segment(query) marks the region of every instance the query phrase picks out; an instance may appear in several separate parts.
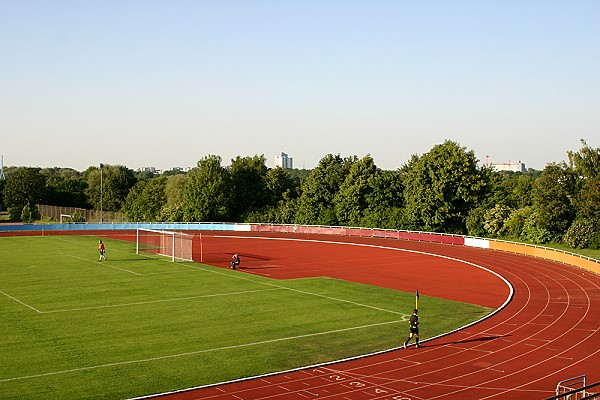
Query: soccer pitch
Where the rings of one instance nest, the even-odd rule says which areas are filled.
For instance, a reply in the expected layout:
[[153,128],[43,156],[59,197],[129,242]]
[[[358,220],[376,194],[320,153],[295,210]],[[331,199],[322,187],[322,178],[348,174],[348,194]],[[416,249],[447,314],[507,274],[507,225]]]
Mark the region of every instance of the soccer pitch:
[[[174,263],[161,256],[135,255],[135,243],[104,238],[108,260],[100,262],[97,249],[99,236],[44,236],[40,237],[0,237],[0,341],[2,345],[2,361],[0,365],[0,399],[74,399],[97,398],[120,399],[208,384],[300,367],[396,347],[406,338],[408,318],[414,307],[414,294],[327,278],[300,279],[281,281],[191,262]],[[472,322],[491,312],[489,308],[420,296],[421,338],[432,337]]]

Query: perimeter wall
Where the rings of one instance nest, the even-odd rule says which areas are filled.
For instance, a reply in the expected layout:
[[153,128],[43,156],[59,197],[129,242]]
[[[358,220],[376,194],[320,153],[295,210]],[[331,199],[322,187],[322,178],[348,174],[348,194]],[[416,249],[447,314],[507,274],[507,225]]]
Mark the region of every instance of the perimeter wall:
[[539,246],[488,239],[437,233],[364,228],[321,226],[257,224],[207,223],[84,223],[80,224],[0,224],[0,235],[39,234],[66,232],[107,231],[134,230],[137,228],[187,231],[271,232],[301,234],[317,234],[362,237],[388,238],[449,244],[503,251],[518,254],[522,254],[575,266],[600,274],[600,262],[594,259],[567,252]]

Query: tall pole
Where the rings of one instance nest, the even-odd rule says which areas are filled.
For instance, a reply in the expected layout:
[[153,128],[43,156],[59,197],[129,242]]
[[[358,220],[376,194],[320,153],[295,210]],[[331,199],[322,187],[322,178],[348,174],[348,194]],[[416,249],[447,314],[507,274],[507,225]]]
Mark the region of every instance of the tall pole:
[[419,295],[419,291],[417,290],[416,289],[415,300],[415,309],[419,310],[418,309]]
[[101,223],[103,223],[103,164],[101,163],[99,164],[100,170],[100,203],[101,219]]
[[3,180],[7,179],[5,177],[3,165],[3,154],[0,159],[0,180]]

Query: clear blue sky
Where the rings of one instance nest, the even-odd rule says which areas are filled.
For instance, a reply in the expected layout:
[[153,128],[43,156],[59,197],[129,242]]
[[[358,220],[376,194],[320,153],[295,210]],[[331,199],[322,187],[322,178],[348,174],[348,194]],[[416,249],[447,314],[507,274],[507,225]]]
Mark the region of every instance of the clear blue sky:
[[370,153],[379,167],[390,170],[404,165],[412,154],[422,154],[448,138],[473,151],[482,163],[488,154],[491,162],[522,161],[535,169],[566,159],[567,150],[579,150],[581,137],[592,147],[600,147],[600,0],[403,1],[269,0],[60,1],[0,0],[0,149],[5,165],[72,167],[79,170],[102,163],[163,168],[193,166],[207,154],[221,155],[226,166],[234,156],[266,155],[268,167],[282,150],[294,158],[294,167],[313,168],[326,153],[363,156]]

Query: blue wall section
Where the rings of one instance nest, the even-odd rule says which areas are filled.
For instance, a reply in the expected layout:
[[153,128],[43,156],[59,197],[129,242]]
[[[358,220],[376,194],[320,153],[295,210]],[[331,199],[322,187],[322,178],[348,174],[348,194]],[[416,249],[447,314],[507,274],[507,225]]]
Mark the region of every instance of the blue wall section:
[[0,231],[80,231],[103,230],[107,231],[116,230],[134,230],[138,228],[161,230],[192,230],[215,231],[250,231],[249,225],[241,224],[213,223],[215,224],[205,223],[110,223],[83,223],[81,224],[0,224]]

